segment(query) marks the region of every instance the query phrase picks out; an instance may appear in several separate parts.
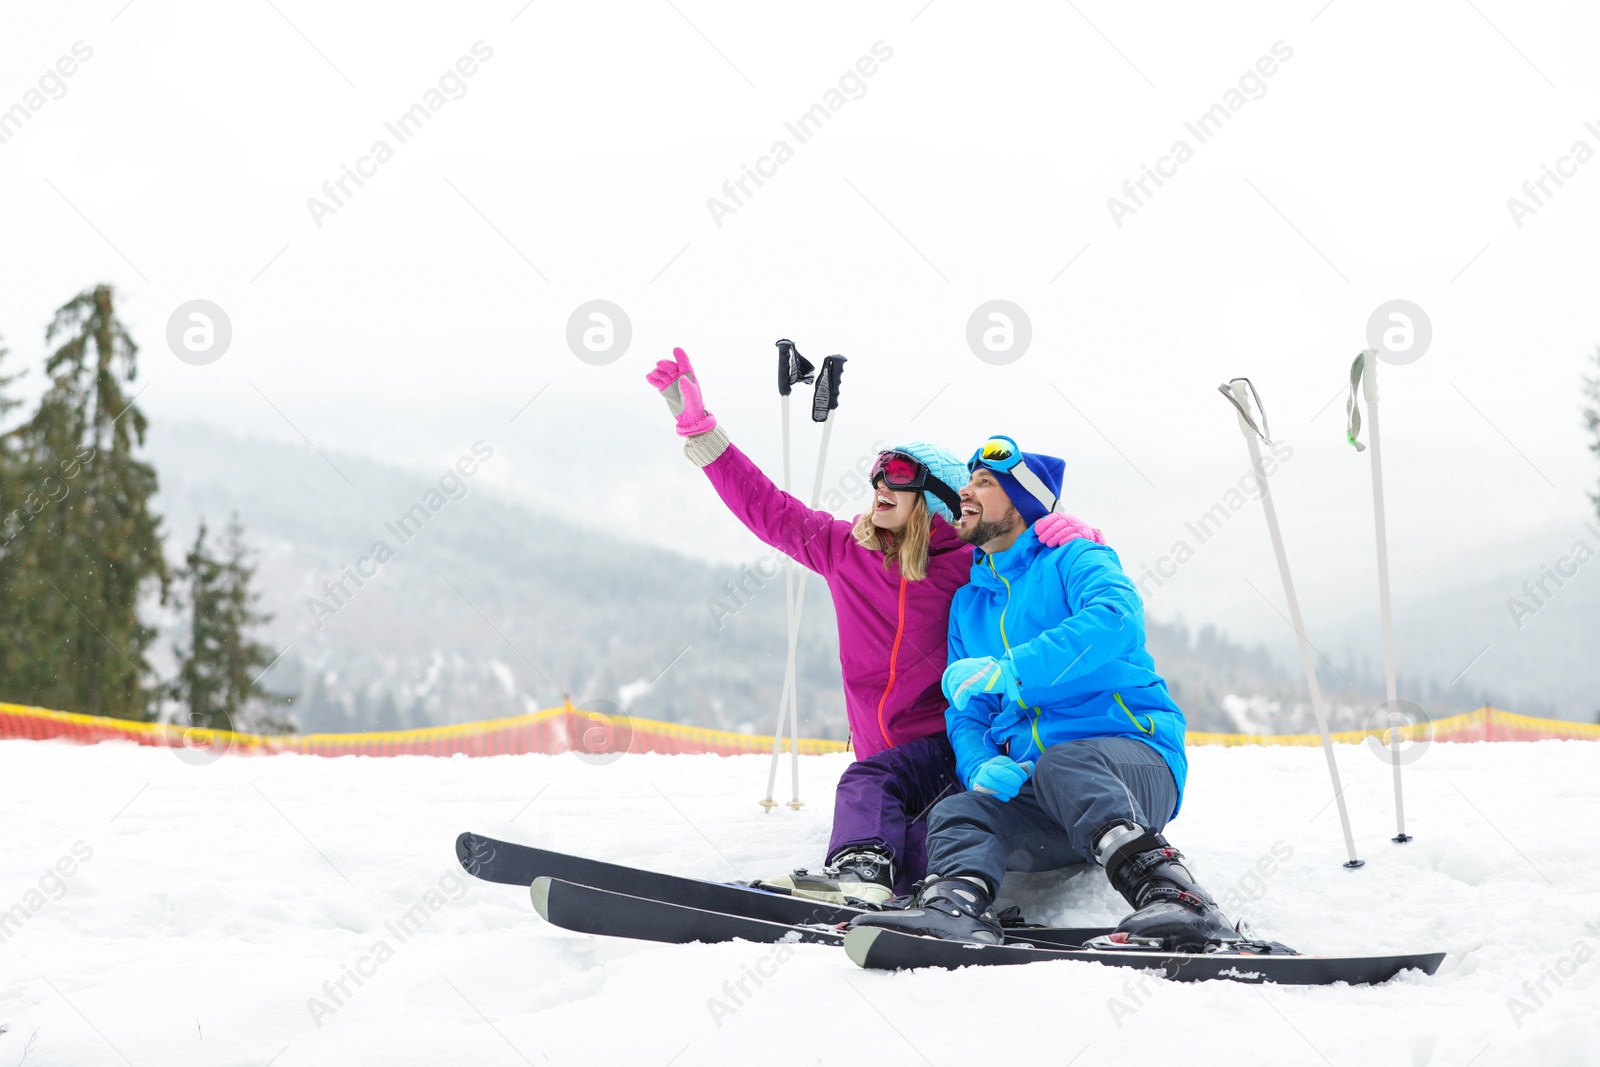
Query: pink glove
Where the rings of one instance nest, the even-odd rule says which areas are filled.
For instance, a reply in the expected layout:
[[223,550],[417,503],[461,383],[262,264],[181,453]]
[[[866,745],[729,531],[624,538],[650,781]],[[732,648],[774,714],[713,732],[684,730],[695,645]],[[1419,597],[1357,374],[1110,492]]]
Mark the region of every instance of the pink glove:
[[716,427],[715,417],[705,410],[702,394],[688,356],[681,348],[675,348],[673,352],[676,362],[665,360],[658,361],[655,369],[647,374],[647,381],[660,392],[676,420],[678,435],[687,437],[707,433]]
[[1033,526],[1039,541],[1047,547],[1054,548],[1079,538],[1087,538],[1098,544],[1106,544],[1100,531],[1089,526],[1076,517],[1060,513],[1051,513],[1036,521]]

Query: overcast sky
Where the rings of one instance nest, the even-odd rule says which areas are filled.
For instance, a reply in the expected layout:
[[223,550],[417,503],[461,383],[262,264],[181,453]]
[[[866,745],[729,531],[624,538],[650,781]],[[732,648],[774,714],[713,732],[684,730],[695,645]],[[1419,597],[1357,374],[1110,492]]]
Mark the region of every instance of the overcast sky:
[[[1274,434],[1294,450],[1273,484],[1311,629],[1375,603],[1369,465],[1343,441],[1343,387],[1374,310],[1398,298],[1424,309],[1433,339],[1415,363],[1380,367],[1396,601],[1478,574],[1529,575],[1580,535],[1597,469],[1581,433],[1579,379],[1600,334],[1595,295],[1600,163],[1574,147],[1600,151],[1599,21],[1590,5],[1475,2],[1190,4],[805,4],[776,19],[767,8],[686,0],[618,4],[316,5],[294,0],[8,6],[0,39],[0,109],[18,105],[0,147],[4,223],[0,325],[14,366],[38,366],[52,309],[92,282],[112,281],[142,349],[140,405],[156,421],[193,420],[418,466],[444,466],[480,437],[498,449],[482,478],[584,525],[611,525],[715,559],[753,558],[755,550],[679,452],[665,408],[641,378],[677,344],[696,358],[709,405],[740,445],[776,474],[781,450],[771,342],[791,336],[809,358],[849,356],[828,482],[877,441],[925,437],[965,454],[993,431],[1067,459],[1067,506],[1103,529],[1135,575],[1184,538],[1199,550],[1150,600],[1153,615],[1219,622],[1238,637],[1287,636],[1262,510],[1253,501],[1202,547],[1184,527],[1237,483],[1249,459],[1218,382],[1248,374],[1264,395]],[[189,300],[214,302],[232,323],[229,349],[208,366],[182,362],[167,345],[168,318]],[[996,298],[1017,304],[1031,321],[1031,345],[1007,366],[980,360],[966,339],[973,311]],[[624,308],[633,336],[620,359],[594,366],[568,348],[568,318],[595,298]],[[797,407],[796,478],[809,486],[820,435]],[[749,166],[769,175],[733,200],[722,189]],[[1548,167],[1568,172],[1531,202],[1521,188]],[[820,103],[828,116],[802,140],[788,125]],[[385,123],[434,103],[403,141]],[[1168,173],[1133,199],[1122,190],[1148,167]],[[347,166],[367,176],[330,197]]]

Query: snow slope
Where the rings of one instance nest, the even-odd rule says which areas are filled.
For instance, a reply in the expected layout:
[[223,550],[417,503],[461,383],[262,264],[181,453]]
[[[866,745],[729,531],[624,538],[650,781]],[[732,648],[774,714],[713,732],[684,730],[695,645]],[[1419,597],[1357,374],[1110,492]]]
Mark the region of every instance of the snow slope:
[[[1600,793],[1600,744],[1435,745],[1406,769],[1412,845],[1394,846],[1388,766],[1358,747],[1339,750],[1365,870],[1346,872],[1322,756],[1316,749],[1192,749],[1191,791],[1171,833],[1206,884],[1265,932],[1308,951],[1365,952],[1443,949],[1450,954],[1437,977],[1405,976],[1382,988],[1259,988],[1223,983],[1181,985],[1088,964],[1056,963],[1006,970],[869,975],[826,946],[668,946],[597,939],[552,928],[534,915],[525,891],[467,880],[453,862],[452,839],[463,828],[694,876],[750,878],[821,858],[841,756],[804,760],[804,811],[759,811],[764,759],[631,755],[601,767],[569,755],[481,759],[231,758],[197,767],[159,749],[0,742],[0,800],[7,848],[0,855],[0,1025],[0,1063],[44,1067],[61,1065],[554,1064],[1119,1064],[1142,1062],[1393,1066],[1600,1063],[1600,832],[1592,815]],[[1111,922],[1124,910],[1096,870],[1008,886],[1035,920]],[[418,904],[424,920],[402,939],[390,926]],[[740,996],[731,984],[757,968],[774,975]],[[1523,990],[1542,978],[1548,997]]]

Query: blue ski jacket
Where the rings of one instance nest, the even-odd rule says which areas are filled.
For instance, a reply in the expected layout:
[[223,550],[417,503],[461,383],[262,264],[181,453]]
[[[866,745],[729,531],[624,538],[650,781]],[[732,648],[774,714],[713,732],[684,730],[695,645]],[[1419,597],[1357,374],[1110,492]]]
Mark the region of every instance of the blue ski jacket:
[[950,614],[949,661],[985,655],[1008,660],[1021,686],[1023,703],[1007,706],[1003,693],[978,694],[963,711],[947,708],[947,726],[961,780],[968,783],[979,765],[996,754],[1006,754],[1018,762],[1035,760],[1051,745],[1081,739],[1112,736],[1132,737],[1154,747],[1171,769],[1178,792],[1177,813],[1186,779],[1185,720],[1145,648],[1143,601],[1111,548],[1082,538],[1053,549],[1042,545],[1031,528],[1010,548],[997,554],[976,553],[970,583],[956,592]]

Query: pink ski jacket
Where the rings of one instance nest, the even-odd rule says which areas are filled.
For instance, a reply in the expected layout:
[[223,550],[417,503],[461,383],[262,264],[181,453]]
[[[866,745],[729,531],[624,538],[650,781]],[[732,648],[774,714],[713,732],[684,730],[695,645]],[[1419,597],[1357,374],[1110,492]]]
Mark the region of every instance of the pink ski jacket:
[[867,758],[889,748],[944,731],[946,703],[939,684],[947,662],[949,611],[955,591],[969,582],[974,553],[943,518],[933,515],[927,578],[913,582],[903,577],[895,559],[857,545],[851,534],[853,523],[810,508],[778,487],[737,447],[730,445],[703,469],[720,497],[753,534],[825,579],[835,606],[840,644],[840,659],[849,725],[857,758]]

